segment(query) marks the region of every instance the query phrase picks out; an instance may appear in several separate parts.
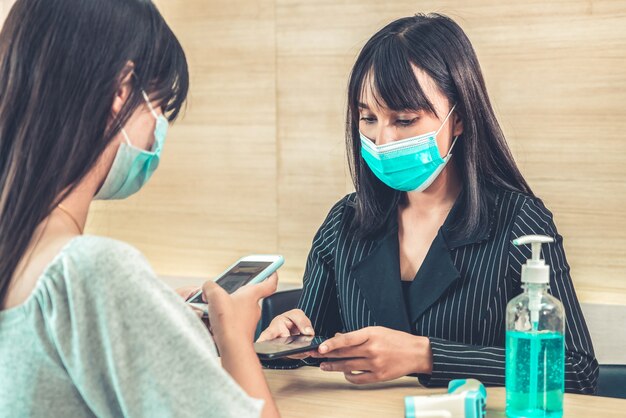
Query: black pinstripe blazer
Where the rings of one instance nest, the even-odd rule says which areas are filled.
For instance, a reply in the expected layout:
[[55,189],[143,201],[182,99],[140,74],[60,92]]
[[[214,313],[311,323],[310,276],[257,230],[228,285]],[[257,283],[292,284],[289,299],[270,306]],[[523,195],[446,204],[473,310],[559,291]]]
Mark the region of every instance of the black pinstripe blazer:
[[479,236],[463,240],[455,239],[448,226],[461,214],[455,204],[434,240],[409,290],[410,312],[406,309],[400,281],[399,250],[397,216],[391,216],[384,233],[378,239],[357,239],[349,227],[354,215],[355,194],[346,196],[333,207],[314,238],[305,271],[303,292],[299,306],[311,320],[317,334],[331,336],[340,331],[347,332],[370,326],[382,326],[430,338],[433,356],[432,376],[420,377],[422,383],[433,386],[444,385],[452,379],[474,377],[486,384],[505,385],[505,308],[509,300],[522,292],[520,279],[521,267],[531,255],[529,246],[517,247],[510,242],[517,237],[530,234],[544,234],[555,238],[555,243],[543,247],[543,256],[551,267],[550,282],[551,293],[563,302],[566,314],[566,391],[593,394],[599,370],[589,333],[575,293],[564,251],[562,238],[557,232],[551,213],[540,200],[519,193],[492,188],[489,193],[492,217]]

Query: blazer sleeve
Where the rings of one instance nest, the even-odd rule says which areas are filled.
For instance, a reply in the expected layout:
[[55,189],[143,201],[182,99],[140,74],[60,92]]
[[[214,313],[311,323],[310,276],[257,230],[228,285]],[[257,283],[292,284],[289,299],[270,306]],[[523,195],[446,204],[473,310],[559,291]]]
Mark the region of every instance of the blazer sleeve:
[[[334,272],[334,262],[337,234],[347,201],[347,197],[334,205],[314,237],[307,261],[303,281],[303,291],[297,307],[302,310],[311,321],[316,335],[331,337],[342,328]],[[290,369],[308,365],[316,366],[320,364],[320,359],[309,358],[302,360],[293,360],[287,359],[262,362],[265,367],[275,369]]]
[[[510,241],[523,235],[536,234],[548,235],[554,238],[555,242],[543,247],[543,257],[550,266],[550,292],[563,303],[566,317],[565,352],[565,388],[567,392],[590,394],[595,393],[598,376],[598,365],[593,349],[591,338],[578,301],[570,275],[570,269],[565,256],[562,236],[557,233],[552,214],[539,199],[528,198],[521,207],[512,227]],[[433,356],[433,375],[420,377],[421,383],[431,386],[445,384],[452,379],[474,377],[486,384],[505,385],[505,348],[468,345],[431,337],[431,345]],[[511,281],[516,289],[520,289],[521,275],[521,267],[531,255],[531,250],[526,246],[518,247],[509,242],[509,270],[507,280]]]
[[303,282],[303,292],[298,305],[311,321],[317,335],[331,337],[342,328],[338,302],[334,268],[334,262],[339,225],[342,221],[343,210],[346,203],[344,199],[333,207],[315,236],[312,245],[307,261]]

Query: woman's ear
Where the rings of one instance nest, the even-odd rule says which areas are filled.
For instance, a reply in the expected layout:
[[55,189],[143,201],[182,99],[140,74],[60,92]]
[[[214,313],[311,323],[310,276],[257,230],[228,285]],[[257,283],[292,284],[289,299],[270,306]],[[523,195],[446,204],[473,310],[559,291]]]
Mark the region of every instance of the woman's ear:
[[453,137],[460,136],[463,132],[463,122],[456,112],[453,115]]
[[134,67],[133,63],[129,61],[124,68],[120,75],[117,91],[116,91],[113,102],[111,112],[112,116],[119,114],[129,97],[132,91],[132,79]]

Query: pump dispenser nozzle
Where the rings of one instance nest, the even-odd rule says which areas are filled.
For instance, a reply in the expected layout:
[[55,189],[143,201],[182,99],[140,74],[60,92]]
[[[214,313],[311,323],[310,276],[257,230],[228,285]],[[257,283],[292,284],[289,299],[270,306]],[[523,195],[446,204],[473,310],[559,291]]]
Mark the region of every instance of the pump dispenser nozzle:
[[530,235],[526,236],[522,236],[512,241],[517,246],[531,244],[532,246],[532,258],[527,261],[527,263],[522,266],[521,281],[525,283],[549,284],[549,266],[545,264],[544,260],[540,258],[541,256],[541,245],[544,243],[549,243],[554,242],[554,239],[550,237],[541,235]]
[[[545,264],[544,260],[540,258],[541,252],[541,245],[544,243],[550,243],[555,240],[551,237],[540,235],[530,235],[517,238],[512,242],[516,245],[521,245],[532,244],[532,258],[528,260],[522,267],[521,278],[522,283],[535,284],[541,284],[545,285],[549,284],[549,266]],[[531,323],[534,330],[538,328],[539,308],[541,297],[539,293],[535,292],[530,292],[529,308],[531,313]]]
[[[537,284],[547,285],[550,281],[550,268],[541,257],[541,244],[554,242],[554,238],[548,237],[544,235],[526,235],[513,240],[513,244],[518,245],[522,245],[531,244],[533,254],[531,259],[526,262],[522,267],[522,283]],[[530,319],[533,329],[536,330],[539,323],[539,306],[541,302],[541,295],[536,292],[530,292],[530,302],[528,307],[530,310]]]

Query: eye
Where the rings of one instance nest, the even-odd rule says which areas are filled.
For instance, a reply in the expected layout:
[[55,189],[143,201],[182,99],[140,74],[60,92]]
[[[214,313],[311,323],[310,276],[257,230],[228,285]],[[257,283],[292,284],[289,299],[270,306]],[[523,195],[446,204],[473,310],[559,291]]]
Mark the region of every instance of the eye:
[[408,127],[413,125],[419,118],[417,117],[410,119],[397,119],[396,122],[397,125],[403,127]]
[[363,116],[359,119],[367,124],[371,124],[375,122],[376,120],[376,118],[369,116]]

